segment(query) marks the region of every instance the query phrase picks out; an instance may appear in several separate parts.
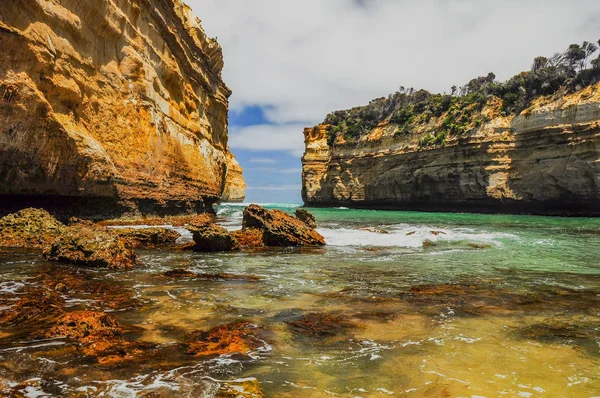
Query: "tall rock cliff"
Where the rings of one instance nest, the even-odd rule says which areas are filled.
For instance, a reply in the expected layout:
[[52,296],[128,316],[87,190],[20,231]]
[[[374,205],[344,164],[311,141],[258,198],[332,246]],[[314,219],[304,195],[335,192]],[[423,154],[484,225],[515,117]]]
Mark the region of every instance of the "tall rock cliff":
[[[228,134],[227,125],[228,99],[231,92],[221,79],[223,63],[221,48],[215,40],[208,38],[190,9],[179,0],[8,0],[0,8],[0,145],[0,207],[18,207],[31,202],[47,207],[55,206],[92,214],[151,213],[178,213],[205,210],[220,198],[225,189],[229,165],[236,164],[227,147]],[[234,166],[232,173],[241,177],[239,166]]]
[[[306,149],[303,159],[303,199],[308,206],[346,206],[366,208],[500,212],[522,212],[542,214],[600,215],[600,83],[583,88],[534,98],[523,111],[505,112],[509,94],[504,101],[493,95],[475,98],[414,93],[410,97],[423,96],[403,106],[391,106],[392,97],[375,100],[368,106],[330,115],[326,123],[304,130]],[[359,134],[351,135],[359,120],[364,124],[371,110],[392,107],[389,117],[377,118]],[[354,115],[362,115],[360,119],[352,119]]]
[[228,153],[227,160],[227,173],[225,189],[221,198],[221,202],[239,203],[243,202],[245,198],[246,183],[243,178],[241,167],[235,158],[231,153]]

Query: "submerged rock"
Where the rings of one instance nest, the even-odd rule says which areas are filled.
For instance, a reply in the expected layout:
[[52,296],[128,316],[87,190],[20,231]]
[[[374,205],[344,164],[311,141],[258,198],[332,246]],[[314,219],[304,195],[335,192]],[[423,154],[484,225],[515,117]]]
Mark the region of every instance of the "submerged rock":
[[41,209],[28,208],[13,214],[8,215],[0,219],[0,246],[11,247],[27,247],[40,248],[51,242],[66,229],[65,225],[57,220],[45,210]]
[[198,357],[211,356],[218,356],[226,354],[241,354],[245,355],[252,351],[264,346],[265,342],[256,335],[262,330],[257,326],[248,322],[241,321],[230,324],[218,326],[208,331],[195,331],[189,334],[186,339],[187,354]]
[[135,291],[131,288],[119,283],[108,283],[104,281],[94,279],[95,276],[83,269],[74,269],[55,266],[44,270],[38,277],[44,286],[53,291],[78,299],[89,299],[91,294],[99,305],[114,310],[118,310],[135,307],[140,307],[142,304],[141,300],[135,297]]
[[252,229],[257,229],[263,232],[262,242],[266,246],[279,246],[283,247],[292,246],[320,246],[325,244],[324,238],[317,232],[298,219],[280,210],[269,210],[257,205],[251,205],[245,208],[243,216],[243,230]]
[[224,228],[211,223],[191,226],[187,227],[193,234],[195,245],[192,250],[202,252],[224,252],[237,250],[239,249],[239,245],[237,241],[228,230]]
[[294,333],[310,337],[316,337],[320,338],[327,337],[333,337],[345,333],[355,326],[348,318],[342,315],[332,314],[310,313],[300,318],[287,323],[289,327]]
[[262,398],[266,395],[262,392],[259,381],[255,378],[247,378],[234,381],[230,381],[222,385],[220,390],[217,396],[219,398]]
[[52,321],[63,314],[64,301],[58,293],[44,289],[26,289],[23,296],[13,305],[3,305],[9,303],[2,303],[3,308],[0,312],[0,325],[5,326],[18,326],[20,329],[26,326],[39,326],[44,323]]
[[226,273],[204,274],[196,273],[182,269],[174,269],[161,274],[161,275],[165,277],[172,278],[191,278],[209,280],[217,281],[221,280],[226,281],[250,281],[252,282],[261,280],[261,277],[253,275],[246,275]]
[[62,235],[53,241],[51,245],[45,248],[43,256],[47,260],[94,267],[99,267],[113,269],[128,269],[133,267],[137,262],[135,252],[127,248],[124,240],[116,234],[104,227],[94,225],[82,224],[76,224],[67,228]]
[[165,228],[155,227],[150,228],[124,228],[114,229],[117,235],[125,239],[130,246],[136,248],[144,247],[149,248],[153,248],[159,246],[165,246],[174,245],[181,234],[174,230]]
[[47,338],[65,337],[76,341],[81,344],[89,344],[104,339],[111,340],[117,338],[120,334],[119,324],[112,316],[102,312],[88,311],[75,311],[67,313],[60,318],[57,322],[46,334]]
[[295,216],[301,221],[305,223],[308,227],[313,229],[317,228],[316,217],[308,211],[304,209],[298,208],[295,212]]

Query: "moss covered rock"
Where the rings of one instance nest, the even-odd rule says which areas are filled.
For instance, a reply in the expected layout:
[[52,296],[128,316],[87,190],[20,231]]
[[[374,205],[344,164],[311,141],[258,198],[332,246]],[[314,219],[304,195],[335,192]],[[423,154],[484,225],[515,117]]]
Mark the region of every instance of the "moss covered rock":
[[58,236],[65,231],[66,227],[46,211],[42,209],[28,208],[20,211],[14,214],[10,214],[0,219],[0,246],[9,247],[28,247],[39,248],[43,247],[54,240]]
[[126,241],[118,236],[115,232],[100,226],[88,224],[76,224],[69,227],[44,250],[43,257],[47,260],[87,266],[114,269],[128,269],[133,267],[137,262],[135,252],[126,247]]

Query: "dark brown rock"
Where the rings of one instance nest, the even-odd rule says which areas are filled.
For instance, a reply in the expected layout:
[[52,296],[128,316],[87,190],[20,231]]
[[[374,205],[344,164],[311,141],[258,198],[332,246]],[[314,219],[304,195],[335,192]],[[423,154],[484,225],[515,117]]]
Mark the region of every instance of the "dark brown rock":
[[342,315],[332,314],[310,313],[299,319],[287,323],[291,330],[295,333],[310,337],[333,337],[346,332],[350,329],[356,326],[348,320],[348,318]]
[[0,246],[11,247],[29,247],[40,248],[51,242],[66,229],[65,225],[58,221],[46,211],[41,209],[28,208],[13,214],[8,215],[0,219]]
[[298,208],[300,209],[296,209],[295,214],[296,218],[305,223],[308,227],[313,229],[317,228],[316,217],[308,211],[304,209]]
[[193,238],[195,243],[194,250],[201,252],[224,252],[237,250],[239,249],[239,245],[237,241],[228,230],[224,228],[211,223],[205,223],[207,224],[195,225],[187,228],[193,233]]
[[282,247],[293,246],[320,246],[325,244],[324,238],[313,229],[309,228],[306,224],[282,211],[278,210],[268,210],[258,205],[250,205],[244,210],[243,221],[243,229],[257,229],[263,231],[263,243],[267,246],[278,246]]
[[98,267],[114,269],[128,269],[133,267],[137,262],[135,252],[127,248],[124,240],[112,231],[100,226],[83,224],[77,224],[67,228],[63,234],[53,241],[51,245],[45,248],[43,255],[46,260],[94,267]]

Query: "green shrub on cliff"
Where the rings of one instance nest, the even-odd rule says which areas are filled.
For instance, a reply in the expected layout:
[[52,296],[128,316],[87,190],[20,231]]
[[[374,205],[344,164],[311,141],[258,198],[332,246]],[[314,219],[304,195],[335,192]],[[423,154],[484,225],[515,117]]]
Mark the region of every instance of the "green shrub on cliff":
[[501,100],[501,111],[505,116],[518,114],[527,108],[535,98],[542,96],[562,95],[596,83],[600,81],[600,55],[595,56],[599,46],[590,42],[580,44],[573,44],[565,51],[549,58],[543,57],[536,57],[530,70],[520,73],[503,83],[496,81],[496,76],[492,73],[473,79],[461,87],[453,86],[450,94],[431,94],[427,90],[401,89],[385,98],[379,98],[371,101],[368,105],[330,113],[323,122],[332,126],[328,132],[327,141],[331,147],[335,144],[337,136],[342,135],[347,141],[352,142],[367,134],[380,123],[390,123],[398,125],[393,135],[399,137],[419,131],[436,130],[436,134],[431,133],[422,138],[419,143],[420,147],[443,145],[449,136],[462,136],[481,126],[488,120],[481,112],[492,97]]

